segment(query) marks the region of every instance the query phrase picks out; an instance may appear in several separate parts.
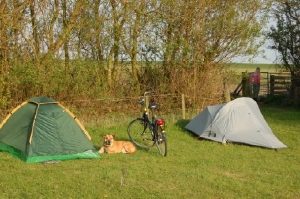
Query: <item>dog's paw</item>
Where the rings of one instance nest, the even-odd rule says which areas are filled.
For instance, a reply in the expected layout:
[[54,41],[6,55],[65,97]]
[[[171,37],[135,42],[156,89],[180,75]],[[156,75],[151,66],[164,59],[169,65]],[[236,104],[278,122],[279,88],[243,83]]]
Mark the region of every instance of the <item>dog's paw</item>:
[[104,147],[101,147],[99,151],[97,151],[101,154],[104,153]]

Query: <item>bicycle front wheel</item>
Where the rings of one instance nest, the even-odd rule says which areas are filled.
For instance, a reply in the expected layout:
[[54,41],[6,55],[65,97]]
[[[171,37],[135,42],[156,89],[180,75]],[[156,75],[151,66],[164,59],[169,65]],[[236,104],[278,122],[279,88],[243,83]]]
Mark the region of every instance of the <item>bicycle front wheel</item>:
[[154,137],[153,135],[153,131],[151,131],[149,124],[142,119],[140,118],[134,120],[128,125],[127,132],[129,137],[132,142],[136,145],[143,148],[147,148],[152,147],[155,143]]
[[155,142],[159,152],[162,156],[167,156],[167,138],[166,134],[160,126],[158,126],[157,130],[156,141],[157,142]]

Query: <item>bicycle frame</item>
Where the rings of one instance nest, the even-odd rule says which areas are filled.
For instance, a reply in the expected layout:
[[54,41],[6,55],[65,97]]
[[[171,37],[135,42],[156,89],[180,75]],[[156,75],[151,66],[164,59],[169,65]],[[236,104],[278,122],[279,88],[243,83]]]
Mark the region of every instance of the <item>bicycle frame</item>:
[[156,145],[160,154],[166,157],[167,153],[167,139],[165,131],[165,122],[163,119],[159,118],[155,115],[155,110],[160,106],[155,103],[146,104],[146,95],[153,92],[149,91],[144,93],[143,99],[139,101],[139,104],[143,106],[143,110],[142,117],[139,117],[130,122],[127,129],[128,134],[132,142],[138,146],[144,148],[148,148],[152,147]]
[[[145,121],[145,128],[146,128],[148,124],[152,132],[157,131],[157,128],[155,128],[156,125],[160,126],[164,132],[164,120],[162,119],[158,119],[156,115],[155,114],[154,110],[158,108],[159,106],[159,105],[154,103],[148,105],[150,106],[146,107],[145,99],[147,94],[152,93],[154,92],[150,91],[147,91],[149,92],[145,92],[143,97],[142,100],[139,101],[139,105],[140,104],[144,107],[144,111],[141,119]],[[151,120],[150,122],[148,111],[149,109],[151,112]]]
[[153,137],[154,138],[155,138],[154,135],[155,137],[154,132],[154,127],[153,122],[152,122],[154,118],[152,116],[152,121],[150,121],[147,109],[148,108],[144,107],[144,111],[142,116],[141,118],[137,118],[143,120],[144,122],[144,130],[142,134],[144,134],[146,129],[147,129],[148,126],[150,130]]

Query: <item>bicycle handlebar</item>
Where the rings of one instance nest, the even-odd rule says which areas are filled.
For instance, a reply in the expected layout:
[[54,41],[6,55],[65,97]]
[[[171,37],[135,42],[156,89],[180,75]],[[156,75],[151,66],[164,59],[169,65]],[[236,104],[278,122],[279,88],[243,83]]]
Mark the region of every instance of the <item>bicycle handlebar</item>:
[[155,93],[155,91],[146,91],[145,93],[144,91],[143,98],[137,102],[140,103],[138,104],[144,105],[146,96],[148,94]]
[[155,93],[155,91],[148,91],[144,92],[144,99],[146,95],[151,93]]

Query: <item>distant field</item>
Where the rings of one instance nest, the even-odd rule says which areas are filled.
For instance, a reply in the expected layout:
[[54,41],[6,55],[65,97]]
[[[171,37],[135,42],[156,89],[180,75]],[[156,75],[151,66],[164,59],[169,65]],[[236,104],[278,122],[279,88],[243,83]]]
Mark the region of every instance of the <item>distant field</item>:
[[233,92],[242,80],[242,73],[245,72],[254,72],[257,67],[260,67],[261,69],[261,75],[262,79],[261,86],[261,92],[263,93],[267,92],[267,80],[266,78],[268,73],[273,73],[282,72],[282,68],[281,70],[278,65],[274,64],[268,64],[240,63],[231,63],[230,65],[230,69],[231,69],[234,75],[231,77],[231,81],[229,86],[230,88],[230,92]]
[[278,72],[280,69],[279,70],[278,65],[272,64],[260,64],[242,63],[231,63],[231,69],[237,73],[240,73],[248,71],[248,72],[255,71],[256,67],[260,67],[261,68],[261,72]]

